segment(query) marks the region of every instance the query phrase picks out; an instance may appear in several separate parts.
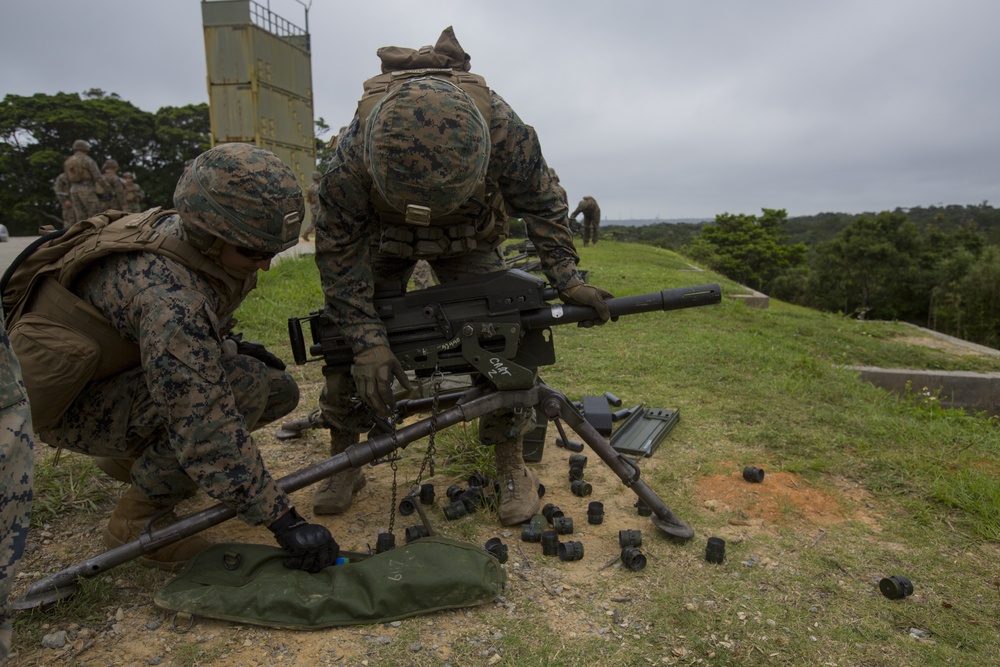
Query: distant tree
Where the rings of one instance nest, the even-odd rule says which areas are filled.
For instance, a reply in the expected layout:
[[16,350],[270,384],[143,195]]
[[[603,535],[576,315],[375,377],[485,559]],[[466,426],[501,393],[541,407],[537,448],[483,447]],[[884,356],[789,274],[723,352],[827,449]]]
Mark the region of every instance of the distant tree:
[[81,95],[76,93],[38,94],[31,96],[7,95],[0,104],[0,214],[13,235],[34,234],[41,223],[61,222],[60,211],[52,190],[52,183],[61,171],[64,159],[70,154],[73,141],[83,139],[91,143],[90,153],[99,166],[108,158],[113,158],[120,164],[120,171],[135,171],[137,180],[147,193],[149,205],[169,205],[174,187],[186,161],[206,149],[209,141],[208,104],[162,108],[154,114],[141,110],[113,93],[92,88]]
[[813,305],[822,309],[885,319],[910,319],[926,311],[926,295],[930,288],[920,289],[933,279],[920,273],[927,268],[921,265],[922,247],[919,232],[903,213],[883,212],[874,217],[862,216],[856,219],[832,241],[821,244],[816,248],[808,292]]
[[786,210],[764,208],[762,216],[728,213],[717,215],[714,222],[703,227],[699,236],[681,250],[685,255],[702,262],[731,279],[759,291],[768,292],[777,278],[784,273],[803,263],[807,249],[803,244],[784,244],[783,224],[787,216]]

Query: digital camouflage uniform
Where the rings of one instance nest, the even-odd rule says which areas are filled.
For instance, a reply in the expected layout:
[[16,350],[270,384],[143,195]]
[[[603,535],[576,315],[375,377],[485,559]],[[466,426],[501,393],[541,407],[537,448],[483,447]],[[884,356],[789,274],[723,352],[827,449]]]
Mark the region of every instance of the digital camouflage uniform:
[[421,259],[417,261],[412,273],[411,278],[416,289],[425,289],[434,285],[438,284],[437,279],[432,269],[426,260]]
[[[568,196],[566,190],[561,186],[559,177],[554,169],[550,168],[550,175],[555,183],[555,187],[560,196],[561,199],[567,206],[568,211]],[[569,218],[569,227],[574,236],[580,231],[580,225],[571,215]]]
[[137,213],[143,211],[143,203],[145,199],[145,194],[142,188],[134,181],[134,176],[130,172],[125,175],[123,184],[124,188],[125,210],[130,213]]
[[75,210],[70,193],[70,181],[65,171],[60,173],[55,180],[53,188],[61,208],[61,212],[64,228],[68,228],[77,221]]
[[113,160],[106,160],[103,166],[103,178],[107,191],[105,195],[99,198],[107,209],[112,209],[126,211],[125,190],[122,180],[118,175],[118,163]]
[[89,145],[86,141],[76,141],[74,145],[74,153],[64,161],[64,172],[71,184],[70,191],[72,202],[75,209],[75,216],[77,220],[83,220],[99,213],[109,207],[99,200],[99,194],[105,194],[105,188],[102,175],[95,161],[88,155]]
[[582,212],[584,216],[582,233],[584,246],[587,246],[591,242],[596,245],[598,241],[598,231],[600,220],[600,208],[594,198],[590,196],[585,196],[579,203],[577,207],[569,216],[571,220],[575,220],[576,216]]
[[21,376],[20,367],[11,347],[6,331],[0,321],[0,665],[5,665],[11,648],[11,622],[8,616],[8,599],[24,549],[29,528],[32,497],[32,484],[34,439],[26,391]]
[[[298,403],[299,389],[281,361],[260,345],[236,340],[229,332],[232,314],[256,284],[256,270],[268,270],[272,257],[296,243],[304,210],[303,195],[292,171],[268,150],[241,143],[226,143],[202,153],[184,170],[174,194],[175,212],[154,209],[132,216],[105,215],[83,223],[36,252],[55,251],[62,240],[73,244],[70,253],[48,255],[30,275],[43,277],[26,288],[16,272],[4,293],[5,302],[17,305],[8,321],[13,342],[23,361],[25,378],[41,439],[53,446],[127,462],[132,484],[123,494],[104,529],[104,545],[111,549],[138,538],[155,517],[177,520],[168,511],[200,488],[235,511],[249,525],[266,525],[287,555],[284,565],[313,572],[333,564],[340,550],[326,527],[304,521],[268,471],[250,432],[289,413]],[[174,571],[210,544],[196,535],[170,543],[139,560],[145,564]],[[88,336],[99,343],[94,366],[84,363],[94,351],[81,341],[81,353],[51,354],[67,336],[76,344]],[[60,377],[44,361],[61,356],[76,374],[63,382],[72,390],[58,398]]]
[[[407,282],[417,259],[425,259],[443,284],[506,267],[497,246],[507,236],[503,232],[469,250],[427,249],[434,244],[412,244],[417,253],[406,258],[385,249],[398,248],[403,255],[408,251],[399,244],[384,244],[385,226],[374,198],[372,173],[367,167],[361,119],[358,114],[340,135],[334,157],[322,181],[321,194],[326,217],[317,229],[316,254],[328,313],[357,355],[366,350],[388,344],[385,328],[373,307],[374,285],[391,281]],[[566,221],[567,206],[555,187],[535,133],[497,93],[488,90],[488,163],[484,166],[488,196],[491,190],[503,198],[501,207],[510,216],[524,218],[528,236],[537,247],[542,267],[552,284],[560,290],[583,283],[576,267],[578,259]],[[414,165],[427,176],[418,187],[431,188],[431,171],[442,168],[423,154],[419,138],[425,131],[434,143],[440,130],[409,109],[401,114],[412,127],[411,153],[388,153],[386,169],[391,173],[395,165]],[[480,420],[480,439],[489,445],[519,441],[534,425],[531,409],[495,413]],[[319,403],[325,417],[334,427],[334,443],[337,430],[358,429],[346,420],[348,409],[347,396],[356,389],[350,376],[329,376]],[[476,209],[465,222],[482,228],[487,216],[493,215],[497,225],[506,226],[504,211],[487,208]],[[435,100],[435,83],[419,80],[410,85],[418,105],[422,95]],[[435,48],[455,37],[448,28]],[[457,47],[459,63],[464,53],[454,40],[452,48]],[[388,71],[383,56],[383,72]]]
[[[267,471],[250,432],[290,412],[298,404],[298,388],[291,376],[247,355],[228,354],[223,344],[223,323],[231,313],[219,311],[221,294],[209,279],[174,260],[154,253],[123,253],[102,259],[76,281],[73,291],[98,309],[123,337],[138,344],[144,364],[112,378],[89,383],[65,413],[62,425],[39,433],[47,444],[96,456],[137,460],[131,471],[133,482],[146,497],[170,507],[194,493],[199,487],[236,510],[242,519],[254,526],[270,522],[290,507],[290,502]],[[176,213],[157,220],[156,228],[160,233],[185,237]],[[244,295],[256,286],[256,275],[246,278]]]
[[318,221],[322,219],[323,211],[319,197],[319,193],[321,174],[314,172],[312,178],[312,182],[305,194],[306,201],[310,210],[310,219],[308,223],[304,225],[300,234],[301,238],[306,241],[310,240],[310,235],[316,227]]

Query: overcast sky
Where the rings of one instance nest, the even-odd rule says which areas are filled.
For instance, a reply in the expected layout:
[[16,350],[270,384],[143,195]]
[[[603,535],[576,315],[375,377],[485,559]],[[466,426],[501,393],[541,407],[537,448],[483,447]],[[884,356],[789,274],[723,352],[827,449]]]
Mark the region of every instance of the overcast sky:
[[[722,212],[756,214],[763,208],[785,208],[792,216],[831,211],[854,213],[939,204],[1000,204],[1000,3],[995,0],[839,0],[832,2],[765,0],[529,0],[504,1],[398,0],[263,0],[259,3],[301,27],[307,22],[311,34],[315,113],[335,129],[351,120],[363,80],[379,71],[376,49],[385,45],[416,47],[435,43],[442,29],[451,24],[477,72],[538,132],[547,161],[558,171],[572,206],[587,193],[598,199],[605,219],[711,217]],[[0,95],[77,92],[100,87],[148,111],[208,101],[200,0],[6,0],[0,18]]]

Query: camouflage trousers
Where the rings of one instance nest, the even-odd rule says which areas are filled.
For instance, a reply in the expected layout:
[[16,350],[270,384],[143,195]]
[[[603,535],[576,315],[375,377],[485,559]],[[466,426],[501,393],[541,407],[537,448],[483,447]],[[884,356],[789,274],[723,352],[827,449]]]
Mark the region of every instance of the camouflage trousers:
[[78,221],[76,214],[76,210],[74,206],[70,205],[71,206],[62,206],[62,212],[63,228],[69,228]]
[[417,290],[425,289],[436,284],[436,278],[432,269],[426,260],[418,260],[411,274],[411,278]]
[[[131,470],[132,481],[144,495],[162,505],[172,506],[203,488],[214,497],[213,488],[226,489],[229,484],[225,472],[231,466],[242,465],[263,474],[264,464],[252,439],[233,445],[239,447],[238,460],[217,461],[208,466],[198,465],[202,477],[194,480],[180,460],[180,455],[148,390],[143,369],[139,367],[109,379],[88,384],[67,412],[60,427],[40,434],[41,439],[50,445],[95,456],[137,459]],[[236,354],[222,358],[223,369],[236,401],[237,408],[249,429],[253,431],[290,413],[299,403],[298,385],[290,374],[269,367],[254,357]],[[207,415],[192,415],[192,419],[209,419]],[[212,456],[210,452],[199,452],[204,456]]]
[[20,367],[12,351],[7,336],[0,322],[0,665],[5,665],[11,649],[11,623],[8,614],[8,599],[21,558],[24,552],[30,521],[34,456],[34,438],[26,392],[21,377]]
[[[352,377],[346,374],[326,374],[326,385],[321,392],[319,405],[326,422],[333,425],[333,429],[345,432],[361,433],[366,430],[363,426],[364,420],[359,420],[351,412],[351,398],[357,391]],[[472,252],[458,257],[443,259],[431,259],[427,262],[442,284],[490,272],[505,269],[505,263],[500,251],[496,249],[488,252]],[[480,441],[492,445],[519,439],[534,426],[533,410],[502,410],[480,418]],[[417,261],[377,256],[372,261],[375,284],[398,281],[405,285],[409,280],[415,268]],[[475,382],[484,382],[479,376]]]
[[309,218],[302,226],[300,230],[300,238],[307,238],[309,234],[314,233],[318,222],[323,218],[323,209],[319,206],[310,205],[310,214]]
[[70,190],[70,196],[74,206],[75,214],[77,220],[84,220],[104,211],[110,207],[104,202],[100,201],[93,182],[88,181],[86,182],[72,184]]
[[585,245],[592,243],[596,245],[598,241],[598,231],[599,223],[591,220],[584,220],[582,232],[582,238]]

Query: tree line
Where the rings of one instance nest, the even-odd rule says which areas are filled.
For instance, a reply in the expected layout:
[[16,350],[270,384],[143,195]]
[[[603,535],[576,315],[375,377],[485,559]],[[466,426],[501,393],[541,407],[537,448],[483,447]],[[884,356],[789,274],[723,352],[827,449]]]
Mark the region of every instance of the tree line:
[[120,173],[131,171],[146,194],[147,206],[170,206],[175,185],[186,163],[208,148],[210,134],[208,105],[204,103],[175,107],[164,107],[155,112],[144,111],[114,94],[93,88],[83,93],[36,94],[31,96],[7,95],[0,104],[0,207],[4,223],[12,235],[33,235],[42,224],[62,225],[61,208],[54,194],[53,185],[75,140],[82,139],[91,143],[90,154],[100,166],[107,159],[114,159],[120,164]]
[[791,241],[791,228],[799,235],[818,233],[804,225],[790,225],[785,210],[763,209],[762,215],[723,214],[701,228],[676,250],[732,279],[783,301],[864,319],[885,319],[909,322],[994,348],[1000,347],[1000,247],[989,238],[1000,229],[999,213],[985,202],[971,206],[954,206],[931,213],[924,209],[897,210],[836,217],[837,231],[810,244]]

